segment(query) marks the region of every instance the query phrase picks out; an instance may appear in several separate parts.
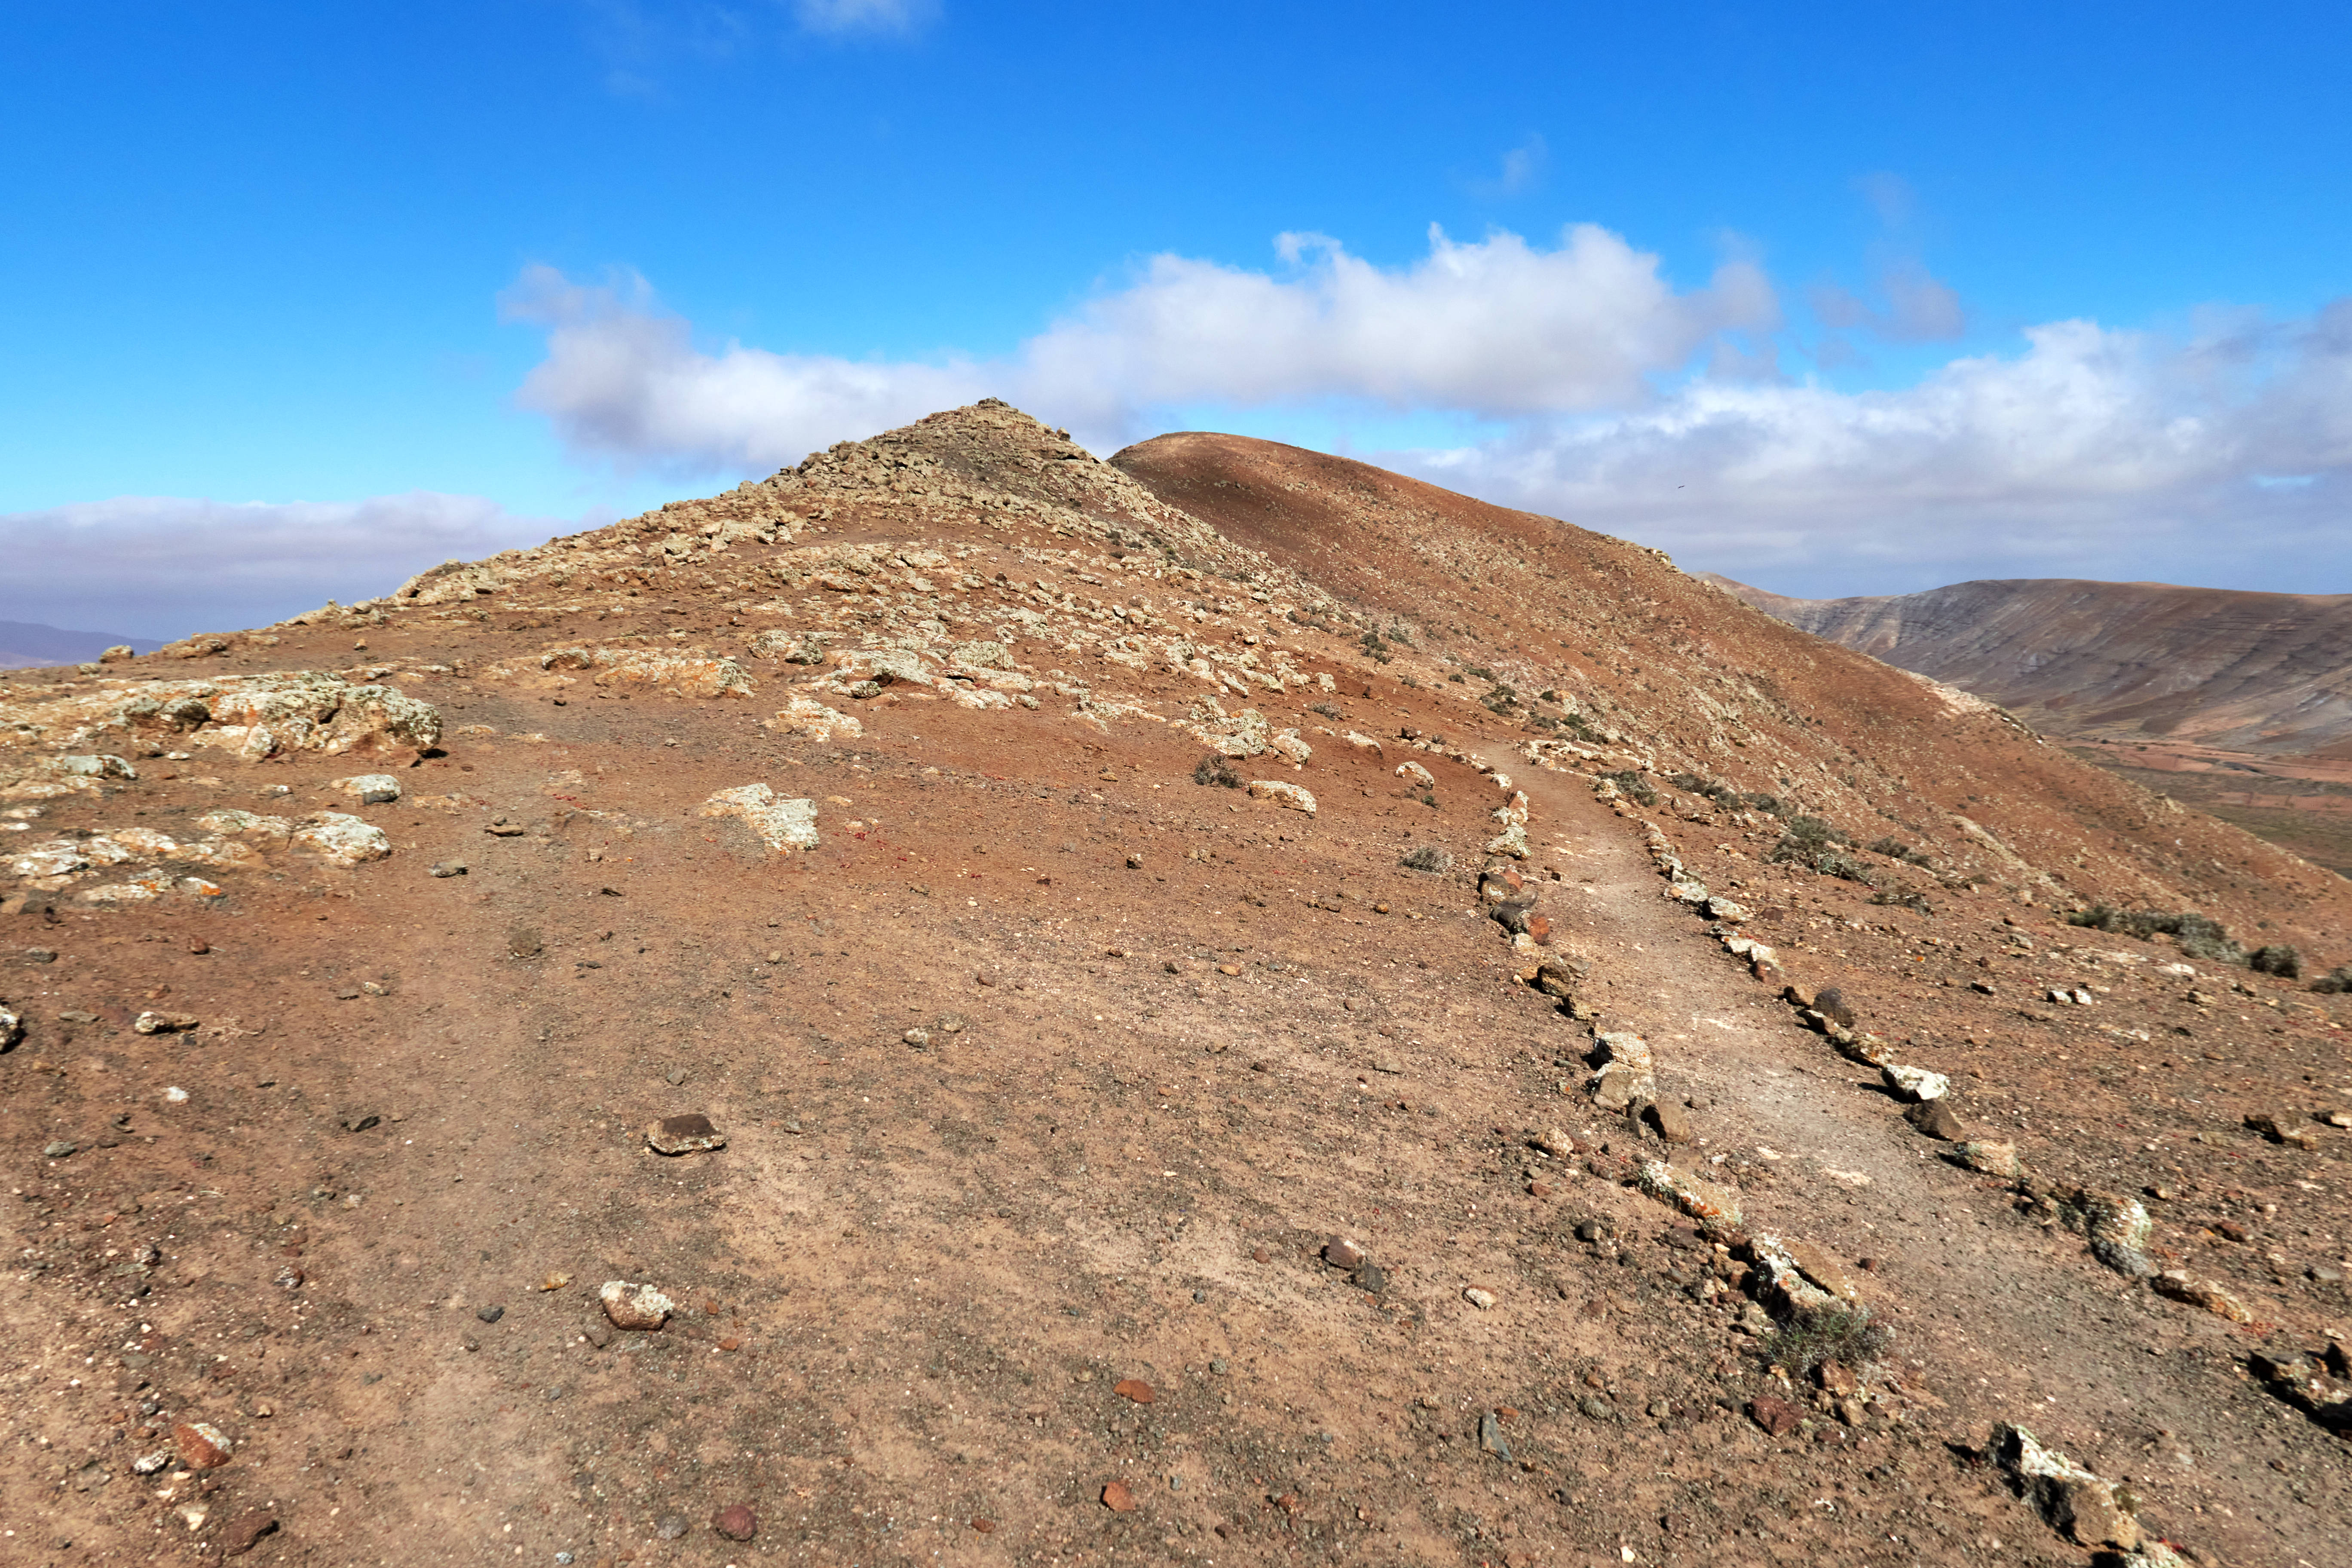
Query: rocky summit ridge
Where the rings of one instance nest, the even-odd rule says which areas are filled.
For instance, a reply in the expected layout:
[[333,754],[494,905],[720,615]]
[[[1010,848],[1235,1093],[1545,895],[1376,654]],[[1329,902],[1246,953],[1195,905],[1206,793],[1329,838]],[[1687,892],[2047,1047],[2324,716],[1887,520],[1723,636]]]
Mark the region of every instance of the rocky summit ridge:
[[1102,458],[993,400],[819,453],[769,478],[263,627],[0,679],[0,1078],[16,1310],[0,1386],[24,1446],[0,1492],[33,1562],[1373,1561],[1396,1563],[2326,1561],[2345,1514],[2347,1067],[2342,880],[2069,756],[1992,703],[1803,635],[1639,547],[1297,447],[1186,432]]

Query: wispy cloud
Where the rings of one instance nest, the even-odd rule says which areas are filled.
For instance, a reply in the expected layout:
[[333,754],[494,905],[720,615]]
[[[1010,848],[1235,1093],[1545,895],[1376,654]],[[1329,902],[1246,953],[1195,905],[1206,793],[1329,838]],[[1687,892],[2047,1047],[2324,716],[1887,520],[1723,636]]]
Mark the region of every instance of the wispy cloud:
[[1519,195],[1540,185],[1549,168],[1549,156],[1547,140],[1539,133],[1531,133],[1524,142],[1502,154],[1496,175],[1470,182],[1473,194],[1487,201]]
[[205,629],[231,629],[273,622],[338,598],[346,603],[382,595],[425,565],[540,542],[565,526],[555,520],[519,516],[483,498],[422,491],[341,502],[237,503],[173,497],[124,497],[0,516],[0,557],[15,564],[0,577],[0,618],[166,639]]
[[1501,231],[1477,242],[1455,242],[1433,226],[1426,257],[1405,267],[1380,268],[1319,234],[1278,236],[1279,272],[1253,270],[1167,254],[1149,258],[1128,286],[1105,292],[1001,360],[943,359],[932,363],[865,362],[729,344],[697,346],[688,323],[661,310],[646,283],[633,275],[583,286],[546,267],[528,269],[506,299],[509,316],[544,327],[549,351],[520,388],[521,404],[547,415],[575,453],[592,459],[691,471],[774,467],[816,447],[988,393],[1007,396],[1104,442],[1139,434],[1150,411],[1202,400],[1265,405],[1353,399],[1393,409],[1448,408],[1498,420],[1644,400],[1651,377],[1677,370],[1727,331],[1766,331],[1778,323],[1778,301],[1760,270],[1747,261],[1727,261],[1704,287],[1679,291],[1662,275],[1657,258],[1592,225],[1569,227],[1549,249]]
[[793,10],[801,26],[814,33],[835,36],[860,33],[904,35],[917,30],[937,16],[939,6],[932,0],[794,0]]

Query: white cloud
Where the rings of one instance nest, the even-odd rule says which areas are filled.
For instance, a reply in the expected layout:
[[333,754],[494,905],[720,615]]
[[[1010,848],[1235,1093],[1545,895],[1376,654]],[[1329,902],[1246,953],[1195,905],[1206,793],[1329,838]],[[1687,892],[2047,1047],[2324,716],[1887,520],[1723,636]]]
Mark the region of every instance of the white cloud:
[[1518,195],[1540,184],[1548,169],[1549,158],[1547,140],[1539,133],[1531,133],[1526,142],[1504,153],[1496,177],[1472,182],[1470,188],[1475,195],[1490,200]]
[[[544,268],[525,275],[511,304],[548,331],[548,353],[520,391],[583,458],[688,472],[761,473],[816,448],[991,394],[1005,397],[1106,450],[1207,408],[1292,410],[1308,423],[1378,410],[1467,423],[1486,436],[1449,449],[1366,454],[1461,489],[1664,546],[1693,565],[1763,575],[1791,593],[1885,591],[1985,575],[2158,576],[2224,585],[2313,591],[2352,586],[2352,300],[2291,323],[2213,310],[2176,336],[2069,320],[2027,328],[2008,350],[1957,357],[1909,385],[1859,393],[1786,377],[1774,286],[1753,261],[1728,260],[1705,287],[1677,290],[1651,257],[1605,230],[1580,225],[1548,247],[1503,232],[1464,244],[1433,228],[1425,256],[1381,267],[1316,234],[1280,236],[1276,268],[1259,271],[1164,254],[1000,358],[873,363],[695,342],[689,323],[662,312],[641,280],[583,288]],[[1853,325],[1914,342],[1959,330],[1961,305],[1948,289],[1899,257],[1881,272],[1882,307],[1854,302]]]
[[1170,255],[1152,257],[1127,287],[1104,293],[1001,360],[897,363],[776,353],[737,343],[697,348],[687,322],[659,311],[642,279],[583,287],[544,267],[528,269],[508,298],[509,314],[546,327],[549,352],[520,388],[521,404],[549,416],[568,445],[582,457],[687,470],[755,470],[795,460],[807,450],[992,392],[1099,440],[1136,435],[1151,409],[1205,401],[1275,405],[1352,398],[1399,410],[1440,407],[1497,419],[1642,400],[1654,375],[1677,371],[1727,331],[1764,331],[1778,324],[1777,299],[1759,268],[1742,259],[1726,262],[1704,289],[1678,292],[1661,274],[1657,258],[1594,226],[1571,226],[1550,250],[1500,231],[1479,242],[1457,243],[1432,226],[1427,256],[1409,266],[1381,268],[1318,234],[1278,237],[1284,276]]
[[566,525],[517,515],[483,498],[420,491],[344,502],[236,503],[169,497],[129,497],[0,515],[0,618],[160,639],[265,624],[318,606],[331,597],[347,603],[384,594],[418,570],[450,557],[468,558],[543,541]]
[[[1391,459],[1444,484],[1663,546],[1695,566],[1777,576],[1798,591],[1885,591],[1980,575],[2167,576],[2172,580],[2305,591],[2352,569],[2352,536],[2342,524],[2352,481],[2352,302],[2273,330],[2236,324],[2185,342],[2073,321],[2028,329],[2022,353],[1957,359],[1907,389],[1847,394],[1815,386],[1696,381],[1654,405],[1593,418],[1530,422],[1477,446]],[[2281,487],[2280,473],[2309,481]]]

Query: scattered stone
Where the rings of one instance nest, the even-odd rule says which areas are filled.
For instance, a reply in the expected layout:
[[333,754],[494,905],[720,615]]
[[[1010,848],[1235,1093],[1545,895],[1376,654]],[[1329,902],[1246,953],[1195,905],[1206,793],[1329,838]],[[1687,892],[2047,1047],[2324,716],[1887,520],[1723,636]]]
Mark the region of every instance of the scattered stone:
[[1317,805],[1314,795],[1302,786],[1286,782],[1259,780],[1248,783],[1247,793],[1252,798],[1268,800],[1284,808],[1297,811],[1311,816],[1317,814]]
[[2153,1226],[2144,1205],[2137,1200],[2094,1189],[2075,1188],[2055,1197],[2060,1217],[2066,1226],[2085,1236],[2094,1257],[2111,1268],[2134,1278],[2145,1277],[2156,1271],[2145,1254]]
[[331,787],[354,797],[362,805],[391,804],[400,799],[402,792],[398,780],[392,775],[383,773],[370,773],[336,780]]
[[1589,970],[1585,962],[1567,954],[1555,952],[1548,954],[1538,963],[1531,984],[1542,994],[1564,1001],[1572,999],[1578,988],[1585,982]]
[[1653,1103],[1648,1110],[1648,1117],[1654,1126],[1662,1141],[1672,1146],[1692,1142],[1693,1133],[1686,1110],[1678,1102],[1668,1100]]
[[510,930],[507,939],[508,951],[511,956],[520,959],[530,959],[541,956],[544,950],[543,937],[536,929],[518,926]]
[[2026,1497],[2044,1521],[2083,1546],[2095,1549],[2106,1545],[2129,1552],[2139,1544],[2139,1530],[2126,1502],[2111,1485],[2055,1450],[2045,1449],[2027,1429],[2004,1423],[1995,1427],[1987,1449],[1988,1456],[2010,1471]]
[[1769,1436],[1778,1437],[1795,1431],[1804,1418],[1798,1407],[1787,1401],[1770,1395],[1761,1395],[1750,1400],[1747,1406],[1747,1413],[1752,1421]]
[[1559,1129],[1550,1128],[1538,1133],[1531,1142],[1536,1148],[1557,1159],[1570,1159],[1577,1152],[1577,1147],[1570,1134]]
[[1856,1026],[1858,1017],[1838,986],[1824,987],[1815,994],[1811,1004],[1811,1008],[1832,1022],[1848,1028]]
[[664,1118],[649,1124],[646,1130],[646,1143],[658,1153],[674,1156],[698,1152],[712,1152],[725,1147],[725,1140],[705,1114],[686,1113]]
[[1944,1098],[1936,1098],[1915,1105],[1906,1111],[1906,1120],[1922,1134],[1943,1142],[1958,1142],[1965,1139],[1965,1126]]
[[1136,1379],[1125,1379],[1114,1384],[1112,1393],[1136,1404],[1148,1405],[1156,1402],[1156,1392],[1148,1383]]
[[1915,1103],[1938,1100],[1949,1091],[1949,1081],[1947,1076],[1916,1067],[1889,1064],[1882,1068],[1882,1078],[1888,1087],[1906,1099]]
[[1948,1158],[1981,1173],[2005,1178],[2016,1178],[2022,1173],[2022,1165],[2013,1143],[1981,1140],[1969,1140],[1959,1143],[1947,1153]]
[[226,1526],[222,1533],[221,1542],[224,1556],[236,1556],[248,1552],[259,1541],[279,1530],[279,1522],[275,1516],[263,1510],[252,1510],[239,1516]]
[[1436,781],[1432,773],[1424,767],[1416,762],[1408,761],[1399,764],[1394,771],[1394,775],[1406,780],[1409,787],[1416,786],[1424,790],[1433,790]]
[[54,1160],[68,1158],[77,1152],[78,1145],[70,1142],[61,1140],[53,1142],[46,1145],[43,1151],[44,1157]]
[[970,1522],[970,1527],[977,1532],[984,1534],[992,1533],[998,1526],[993,1520],[984,1517],[974,1517]]
[[1860,1294],[1859,1283],[1838,1258],[1819,1243],[1801,1240],[1785,1244],[1786,1254],[1806,1279],[1835,1297],[1850,1301],[1857,1300]]
[[1482,1413],[1479,1422],[1478,1432],[1479,1447],[1484,1451],[1496,1456],[1507,1462],[1512,1460],[1512,1454],[1496,1415],[1491,1413]]
[[1475,1287],[1470,1287],[1464,1289],[1464,1298],[1473,1305],[1482,1310],[1493,1310],[1498,1300],[1493,1293]]
[[657,1331],[677,1309],[676,1303],[653,1286],[619,1280],[604,1283],[598,1295],[607,1318],[615,1328],[633,1331]]
[[1849,1396],[1856,1393],[1860,1385],[1856,1375],[1843,1363],[1834,1360],[1825,1360],[1815,1369],[1815,1381],[1823,1390],[1834,1396]]
[[1578,1404],[1579,1410],[1589,1418],[1601,1422],[1614,1422],[1615,1411],[1606,1399],[1595,1394],[1587,1394],[1580,1397]]
[[142,1035],[154,1035],[191,1031],[198,1027],[201,1021],[194,1016],[149,1011],[141,1013],[132,1025],[134,1031]]
[[1740,1225],[1743,1214],[1737,1200],[1727,1189],[1689,1175],[1663,1160],[1651,1160],[1643,1165],[1637,1176],[1638,1190],[1660,1202],[1670,1204],[1695,1219],[1721,1221],[1733,1226]]
[[467,864],[461,861],[446,861],[434,864],[429,869],[431,877],[442,879],[465,876],[469,873]]
[[1376,1296],[1384,1292],[1386,1282],[1384,1271],[1376,1264],[1367,1260],[1358,1266],[1351,1275],[1351,1281],[1357,1289]]
[[1351,1271],[1364,1261],[1364,1253],[1359,1244],[1344,1237],[1335,1236],[1328,1240],[1322,1250],[1323,1258],[1333,1267],[1345,1271]]
[[1099,1494],[1102,1504],[1112,1511],[1124,1512],[1134,1511],[1138,1506],[1130,1489],[1124,1482],[1115,1480],[1106,1484]]
[[2318,1140],[2301,1125],[2301,1119],[2286,1113],[2256,1112],[2246,1115],[2243,1120],[2245,1126],[2274,1143],[2308,1150],[2318,1147]]
[[170,1449],[154,1451],[134,1458],[130,1465],[133,1474],[144,1477],[157,1473],[172,1463],[173,1455]]
[[341,812],[322,811],[303,818],[303,825],[292,832],[289,840],[293,847],[317,855],[329,865],[348,868],[388,857],[393,849],[387,836],[379,828],[362,819]]
[[181,1463],[191,1470],[207,1470],[219,1468],[229,1461],[233,1449],[230,1440],[215,1426],[202,1421],[174,1426],[172,1435],[175,1452]]
[[932,1042],[932,1032],[921,1026],[907,1030],[902,1037],[903,1042],[909,1046],[918,1049],[928,1047]]
[[2167,1270],[2155,1275],[2150,1281],[2152,1289],[2161,1296],[2215,1314],[2233,1322],[2245,1323],[2253,1321],[2251,1310],[2220,1285],[2180,1270]]
[[1622,1112],[1636,1100],[1655,1097],[1654,1063],[1651,1049],[1643,1037],[1629,1030],[1601,1034],[1596,1043],[1605,1060],[1591,1088],[1594,1104],[1606,1110]]
[[758,1523],[755,1512],[747,1505],[740,1502],[721,1508],[714,1516],[711,1528],[719,1534],[730,1541],[744,1542],[751,1540],[757,1532]]
[[478,1310],[476,1315],[478,1320],[487,1324],[494,1324],[499,1321],[505,1314],[505,1308],[500,1305],[488,1305]]
[[683,1516],[673,1514],[661,1517],[656,1523],[655,1531],[656,1538],[667,1541],[673,1541],[684,1538],[689,1528],[688,1522]]

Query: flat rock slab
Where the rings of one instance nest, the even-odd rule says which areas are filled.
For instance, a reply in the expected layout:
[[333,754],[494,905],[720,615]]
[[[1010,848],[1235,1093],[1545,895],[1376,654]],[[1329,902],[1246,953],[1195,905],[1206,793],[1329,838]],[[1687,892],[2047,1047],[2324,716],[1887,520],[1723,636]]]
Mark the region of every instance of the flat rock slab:
[[719,1150],[725,1146],[725,1139],[705,1115],[698,1112],[666,1117],[649,1124],[645,1131],[647,1143],[656,1152],[671,1156]]

